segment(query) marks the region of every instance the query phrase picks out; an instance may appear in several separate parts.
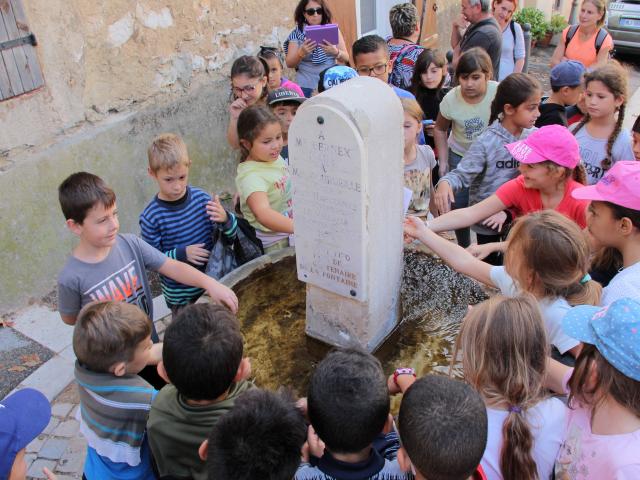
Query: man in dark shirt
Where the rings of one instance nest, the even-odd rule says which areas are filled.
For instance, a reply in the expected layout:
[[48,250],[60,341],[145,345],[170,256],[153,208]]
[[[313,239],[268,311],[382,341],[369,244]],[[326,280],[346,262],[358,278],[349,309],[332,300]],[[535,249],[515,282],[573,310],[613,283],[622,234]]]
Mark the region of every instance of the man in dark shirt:
[[582,78],[586,68],[579,61],[568,60],[560,63],[551,69],[550,76],[550,82],[552,94],[545,102],[540,105],[540,115],[535,124],[536,128],[548,125],[557,124],[567,127],[567,122],[566,107],[577,103],[583,90],[582,83]]
[[454,68],[463,52],[474,47],[483,48],[489,55],[492,61],[494,79],[498,79],[502,42],[502,33],[490,10],[490,0],[461,0],[462,13],[453,23],[451,39],[451,45],[453,49],[453,62]]

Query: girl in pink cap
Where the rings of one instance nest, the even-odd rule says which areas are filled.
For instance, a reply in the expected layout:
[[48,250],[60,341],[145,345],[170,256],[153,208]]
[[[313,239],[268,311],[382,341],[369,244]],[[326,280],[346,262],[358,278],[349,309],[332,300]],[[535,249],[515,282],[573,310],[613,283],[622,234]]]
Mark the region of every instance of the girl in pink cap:
[[[441,232],[463,228],[482,221],[503,210],[507,210],[515,217],[546,209],[553,209],[570,218],[582,228],[586,227],[586,209],[588,202],[572,198],[571,192],[585,184],[584,170],[580,165],[579,147],[575,138],[565,127],[558,125],[548,125],[530,134],[526,139],[505,145],[513,157],[519,164],[520,176],[503,184],[493,195],[470,207],[451,211],[428,222],[428,227],[435,232]],[[474,254],[482,258],[495,251],[504,249],[506,245],[502,242],[473,247]]]
[[596,185],[576,189],[571,193],[574,198],[582,200],[590,200],[588,222],[588,229],[598,247],[613,250],[619,271],[604,290],[602,304],[607,305],[620,298],[627,297],[640,301],[640,161],[622,161],[615,164]]

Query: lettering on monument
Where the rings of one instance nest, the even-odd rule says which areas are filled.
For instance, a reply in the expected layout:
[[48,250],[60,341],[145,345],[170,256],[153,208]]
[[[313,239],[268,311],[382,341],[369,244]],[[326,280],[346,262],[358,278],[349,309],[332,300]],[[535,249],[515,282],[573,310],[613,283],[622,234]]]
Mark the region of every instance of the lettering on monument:
[[293,143],[291,173],[294,187],[293,197],[296,253],[299,279],[303,281],[346,297],[366,301],[365,268],[365,190],[363,186],[365,163],[364,145],[358,131],[347,117],[336,111],[323,111],[324,123],[320,125],[314,121],[304,123],[304,128],[297,131]]

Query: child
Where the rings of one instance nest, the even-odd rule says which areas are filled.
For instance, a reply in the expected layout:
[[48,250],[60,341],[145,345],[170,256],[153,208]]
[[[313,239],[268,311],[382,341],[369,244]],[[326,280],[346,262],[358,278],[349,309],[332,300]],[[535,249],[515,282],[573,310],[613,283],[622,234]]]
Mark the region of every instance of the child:
[[[442,213],[450,212],[450,203],[455,201],[455,193],[464,188],[469,188],[469,204],[474,205],[494,194],[498,188],[518,175],[518,162],[514,160],[505,145],[527,138],[532,132],[532,128],[539,114],[538,107],[541,95],[541,86],[535,78],[523,73],[513,73],[499,84],[495,97],[491,105],[490,127],[478,136],[455,169],[446,174],[437,184],[434,199],[437,210]],[[491,220],[486,220],[480,224],[473,224],[472,229],[476,232],[478,244],[484,244],[501,241],[502,225],[498,222],[495,226]],[[499,254],[493,253],[485,260],[489,263],[497,265],[502,263]]]
[[447,64],[445,55],[437,50],[425,49],[418,57],[416,62],[411,84],[412,86],[411,90],[423,111],[426,119],[431,122],[425,128],[427,135],[426,139],[429,146],[434,147],[433,132],[435,124],[440,108],[440,103],[450,88],[444,86],[447,79]]
[[[237,298],[231,290],[189,265],[167,257],[136,236],[129,234],[118,235],[119,227],[115,193],[97,176],[83,171],[70,175],[59,187],[59,201],[69,229],[79,237],[79,241],[58,277],[58,308],[64,322],[74,326],[79,310],[89,302],[99,300],[116,300],[136,304],[153,320],[153,303],[146,273],[147,269],[155,271],[182,284],[193,286],[206,290],[213,300],[224,304],[233,311],[237,311]],[[152,338],[157,342],[157,336],[152,326]]]
[[83,474],[88,479],[155,479],[145,429],[150,406],[158,391],[137,374],[147,365],[157,364],[161,360],[162,344],[151,344],[151,324],[145,313],[135,306],[124,302],[105,301],[92,303],[81,309],[73,334],[73,347],[76,357],[75,376],[80,396],[80,429],[88,444]]
[[244,110],[238,119],[238,135],[242,152],[242,159],[237,171],[236,185],[240,195],[241,209],[246,219],[256,230],[256,234],[263,244],[266,253],[287,247],[289,235],[293,233],[292,205],[292,195],[291,184],[284,160],[280,156],[282,145],[282,129],[279,119],[266,108],[255,106]]
[[[30,388],[23,388],[8,396],[0,401],[0,478],[8,480],[26,480],[28,466],[25,459],[25,449],[48,425],[51,415],[51,407],[46,397],[38,391]],[[48,468],[43,468],[43,473],[48,480],[55,480],[56,478]]]
[[579,350],[579,342],[569,337],[560,327],[560,321],[572,305],[590,304],[598,305],[600,301],[601,287],[587,275],[590,257],[590,251],[586,237],[576,224],[559,213],[550,210],[530,214],[518,220],[509,234],[504,266],[492,266],[475,258],[471,253],[437,235],[419,220],[411,217],[406,218],[404,230],[407,238],[421,240],[455,270],[501,291],[504,295],[513,296],[520,291],[528,292],[537,298],[545,323],[549,342],[562,354],[569,352],[575,357]]
[[629,132],[622,129],[627,101],[627,74],[619,64],[610,63],[585,74],[585,97],[587,113],[580,123],[572,130],[580,146],[580,152],[587,174],[587,181],[589,185],[595,184],[614,163],[620,160],[630,160],[634,158],[631,138]]
[[299,85],[282,76],[284,66],[283,63],[282,53],[278,48],[261,46],[258,55],[259,58],[265,61],[267,65],[268,87],[269,92],[280,88],[284,88],[296,92],[302,97],[305,97]]
[[162,357],[158,370],[170,385],[165,386],[158,394],[150,410],[148,423],[149,441],[160,476],[170,475],[174,477],[205,480],[207,475],[205,462],[200,458],[198,450],[220,417],[230,411],[239,395],[253,386],[248,380],[251,370],[249,360],[243,357],[243,340],[236,317],[225,308],[203,303],[188,306],[181,310],[175,320],[170,324],[165,333]]
[[430,205],[430,194],[432,186],[431,171],[436,165],[436,160],[432,149],[427,145],[418,145],[419,134],[422,130],[422,120],[424,113],[416,101],[402,97],[401,101],[404,111],[404,179],[405,187],[413,191],[409,209],[411,213],[421,216],[426,216]]
[[[507,209],[516,217],[546,209],[554,209],[570,218],[583,228],[586,226],[586,212],[587,202],[574,199],[570,192],[583,185],[578,181],[584,181],[584,172],[579,165],[579,149],[574,136],[564,127],[557,125],[549,125],[535,131],[525,139],[506,145],[514,160],[520,162],[519,169],[521,175],[507,182],[497,189],[495,193],[478,203],[466,208],[452,211],[429,221],[429,228],[436,232],[446,231],[465,227],[479,222]],[[480,246],[482,256],[504,248],[503,244],[490,243]]]
[[317,93],[321,93],[348,80],[358,76],[357,72],[351,67],[340,65],[336,65],[324,70],[320,73],[317,89]]
[[[381,37],[377,35],[366,35],[355,41],[352,47],[352,55],[355,69],[360,76],[372,76],[388,84],[388,79],[391,72],[392,64],[389,53],[387,42]],[[412,93],[389,84],[398,97],[416,99]]]
[[[487,478],[479,465],[485,448],[487,436],[487,416],[485,408],[479,395],[469,385],[441,376],[429,375],[416,381],[405,389],[397,421],[397,426],[402,444],[398,452],[398,462],[404,470],[414,472],[416,480],[422,480],[444,478],[448,480],[482,480]],[[414,380],[406,375],[400,378]]]
[[[455,169],[475,139],[488,127],[492,102],[497,90],[498,83],[492,80],[492,66],[490,56],[483,50],[477,47],[468,50],[460,58],[456,66],[455,77],[459,85],[450,91],[441,102],[434,132],[435,145],[438,152],[439,174],[442,178],[447,171]],[[464,208],[469,204],[468,189],[461,189],[455,197],[455,208]],[[465,247],[470,245],[470,232],[468,228],[462,228],[455,233],[459,244]],[[449,128],[451,132],[447,141]]]
[[280,155],[286,164],[289,164],[288,145],[288,134],[289,128],[296,114],[298,107],[307,99],[295,91],[283,88],[279,88],[268,93],[267,102],[271,110],[280,121],[282,130],[283,144]]
[[250,56],[241,56],[234,61],[231,68],[231,78],[232,96],[233,100],[229,108],[230,118],[227,133],[227,139],[231,147],[235,149],[239,148],[237,133],[237,126],[238,118],[241,112],[248,107],[255,104],[264,105],[267,94],[268,73],[265,69],[266,62],[262,61],[256,57]]
[[620,299],[604,308],[585,306],[572,309],[563,320],[563,328],[570,334],[585,344],[577,360],[575,370],[551,360],[547,375],[547,387],[560,394],[569,393],[569,406],[567,435],[558,455],[555,468],[555,478],[592,479],[640,479],[640,343],[637,338],[640,331],[640,302],[628,299]]
[[481,395],[487,407],[488,423],[488,440],[481,464],[489,479],[546,479],[551,477],[556,457],[565,433],[566,408],[559,399],[549,397],[543,385],[548,351],[548,344],[545,326],[535,299],[529,295],[509,298],[498,295],[472,308],[463,321],[453,358],[458,358],[458,352],[462,354],[462,366],[465,378]]
[[640,115],[636,119],[632,128],[633,147],[633,151],[634,155],[636,161],[640,161]]
[[[204,271],[212,246],[213,230],[219,228],[231,243],[235,239],[237,227],[235,216],[225,211],[216,195],[213,201],[210,195],[204,191],[188,184],[188,175],[191,164],[185,144],[180,136],[173,134],[162,134],[154,139],[148,150],[148,173],[158,184],[159,192],[140,215],[139,221],[142,239],[171,258],[195,266],[199,271]],[[195,302],[203,293],[202,289],[184,285],[161,275],[162,289],[167,305],[174,314],[184,305]]]
[[307,38],[304,29],[305,25],[323,25],[332,23],[333,19],[327,0],[299,0],[294,13],[296,26],[284,43],[287,67],[296,69],[297,73],[296,79],[303,91],[305,97],[309,98],[318,82],[318,76],[321,71],[340,62],[344,64],[349,64],[349,57],[342,33],[338,29],[338,45],[333,45],[326,41],[321,45]]
[[540,116],[536,122],[536,127],[540,127],[553,124],[568,126],[566,111],[566,107],[577,104],[583,92],[582,80],[585,70],[584,66],[580,62],[569,60],[560,63],[551,69],[550,76],[550,85],[552,90],[552,94],[545,102],[540,105]]
[[603,292],[602,305],[609,305],[618,299],[625,297],[640,301],[640,164],[636,161],[622,161],[615,164],[595,186],[579,188],[571,192],[575,199],[592,200],[589,206],[588,229],[598,246],[615,249],[622,257],[621,267]]
[[266,390],[252,389],[241,395],[230,412],[226,414],[214,425],[206,447],[209,452],[207,462],[208,480],[252,480],[256,479],[289,480],[293,478],[300,463],[300,453],[307,437],[307,429],[303,415],[291,397],[282,392],[274,393]]
[[[318,364],[311,377],[308,392],[308,415],[310,422],[309,446],[312,454],[311,463],[303,462],[295,475],[295,480],[330,480],[336,478],[403,480],[411,478],[402,471],[396,460],[386,459],[373,445],[374,440],[385,430],[390,430],[391,418],[389,414],[390,401],[386,381],[379,361],[370,354],[358,349],[340,349],[330,353]],[[325,444],[317,452],[314,445],[319,444],[318,438]]]

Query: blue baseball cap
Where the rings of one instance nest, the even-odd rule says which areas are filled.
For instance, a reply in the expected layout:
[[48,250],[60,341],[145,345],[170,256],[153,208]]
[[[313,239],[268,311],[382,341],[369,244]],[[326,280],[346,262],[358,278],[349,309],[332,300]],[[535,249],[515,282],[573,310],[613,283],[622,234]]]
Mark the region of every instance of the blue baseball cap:
[[10,474],[16,455],[43,431],[49,422],[51,415],[51,409],[48,399],[40,392],[29,387],[16,392],[0,401],[0,479],[5,480]]
[[320,93],[353,78],[358,76],[357,72],[351,67],[340,65],[336,65],[326,69],[320,73],[318,88],[318,92]]
[[594,345],[606,360],[624,375],[640,382],[640,303],[629,298],[622,298],[605,307],[583,306],[577,306],[571,309],[562,320],[562,328],[567,335],[588,344]]
[[568,60],[561,62],[552,68],[550,72],[550,83],[552,87],[556,87],[558,88],[567,86],[572,87],[578,86],[582,83],[582,79],[585,72],[586,71],[584,66],[581,62],[573,60]]

